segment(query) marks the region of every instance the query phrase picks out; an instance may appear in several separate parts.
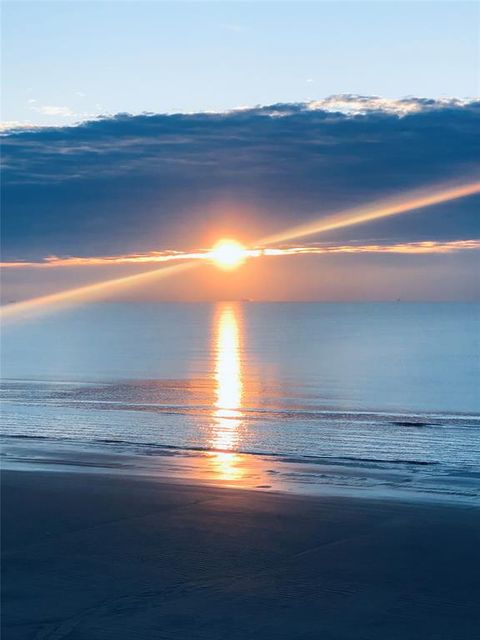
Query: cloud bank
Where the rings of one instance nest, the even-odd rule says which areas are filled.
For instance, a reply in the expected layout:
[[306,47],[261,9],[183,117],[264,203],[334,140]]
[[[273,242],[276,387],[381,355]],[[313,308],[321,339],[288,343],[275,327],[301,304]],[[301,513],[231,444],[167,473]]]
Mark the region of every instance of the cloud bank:
[[[417,99],[392,100],[346,95],[310,103],[280,104],[217,113],[118,115],[66,127],[9,130],[3,139],[3,260],[37,261],[51,254],[83,257],[157,251],[171,246],[184,251],[200,246],[218,229],[233,229],[248,238],[251,233],[269,233],[342,209],[442,181],[478,177],[480,103],[474,101]],[[462,241],[478,237],[478,197],[472,197],[400,219],[375,222],[361,228],[332,232],[328,240],[338,245],[361,241],[364,245]]]

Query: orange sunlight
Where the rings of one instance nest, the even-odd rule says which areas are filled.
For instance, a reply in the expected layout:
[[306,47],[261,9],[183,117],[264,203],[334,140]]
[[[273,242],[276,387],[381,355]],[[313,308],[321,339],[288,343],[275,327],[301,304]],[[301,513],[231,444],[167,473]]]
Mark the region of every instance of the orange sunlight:
[[242,476],[242,472],[237,465],[239,456],[230,450],[234,449],[239,440],[239,430],[242,420],[241,412],[243,389],[241,357],[240,331],[238,313],[238,308],[232,304],[226,304],[221,306],[215,318],[215,330],[213,350],[215,357],[215,409],[213,413],[214,425],[211,446],[220,451],[213,453],[216,471],[222,478],[228,480],[237,479]]
[[215,265],[225,270],[231,270],[241,265],[249,255],[249,252],[237,241],[229,239],[223,239],[216,243],[210,253],[210,257]]
[[403,195],[383,201],[352,209],[329,216],[323,216],[317,220],[291,228],[261,240],[258,244],[265,246],[288,241],[298,238],[322,233],[333,230],[365,223],[375,220],[407,213],[480,193],[480,182],[473,182],[451,187],[439,186],[435,188],[411,191]]

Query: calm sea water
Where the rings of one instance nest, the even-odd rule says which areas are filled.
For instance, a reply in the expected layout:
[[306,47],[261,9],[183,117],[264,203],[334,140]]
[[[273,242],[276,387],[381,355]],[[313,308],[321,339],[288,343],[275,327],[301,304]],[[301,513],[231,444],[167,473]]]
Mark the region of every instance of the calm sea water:
[[442,304],[390,303],[369,304],[282,303],[156,304],[106,303],[96,304],[41,319],[4,328],[2,356],[3,390],[3,431],[6,436],[43,437],[197,450],[241,451],[309,459],[377,461],[451,465],[474,471],[480,459],[480,305],[471,304]]

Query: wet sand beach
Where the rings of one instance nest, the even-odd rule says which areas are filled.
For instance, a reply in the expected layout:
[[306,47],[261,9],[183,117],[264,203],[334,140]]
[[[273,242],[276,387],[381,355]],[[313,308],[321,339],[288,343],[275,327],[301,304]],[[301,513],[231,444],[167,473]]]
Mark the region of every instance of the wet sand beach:
[[372,500],[355,497],[311,497],[179,483],[163,479],[103,473],[88,470],[77,473],[7,470],[3,471],[3,637],[9,640],[39,639],[46,640],[198,639],[373,640],[465,640],[475,637],[479,627],[480,565],[480,509],[467,505]]

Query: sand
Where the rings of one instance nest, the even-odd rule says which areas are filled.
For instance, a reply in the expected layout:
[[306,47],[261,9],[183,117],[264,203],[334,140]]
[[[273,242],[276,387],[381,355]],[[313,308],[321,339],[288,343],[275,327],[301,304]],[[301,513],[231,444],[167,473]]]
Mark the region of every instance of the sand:
[[271,640],[469,640],[477,637],[480,621],[480,510],[471,506],[392,502],[342,497],[307,497],[178,483],[161,479],[103,474],[87,471],[80,473],[31,471],[3,471],[3,639],[8,640],[131,640],[138,639]]

